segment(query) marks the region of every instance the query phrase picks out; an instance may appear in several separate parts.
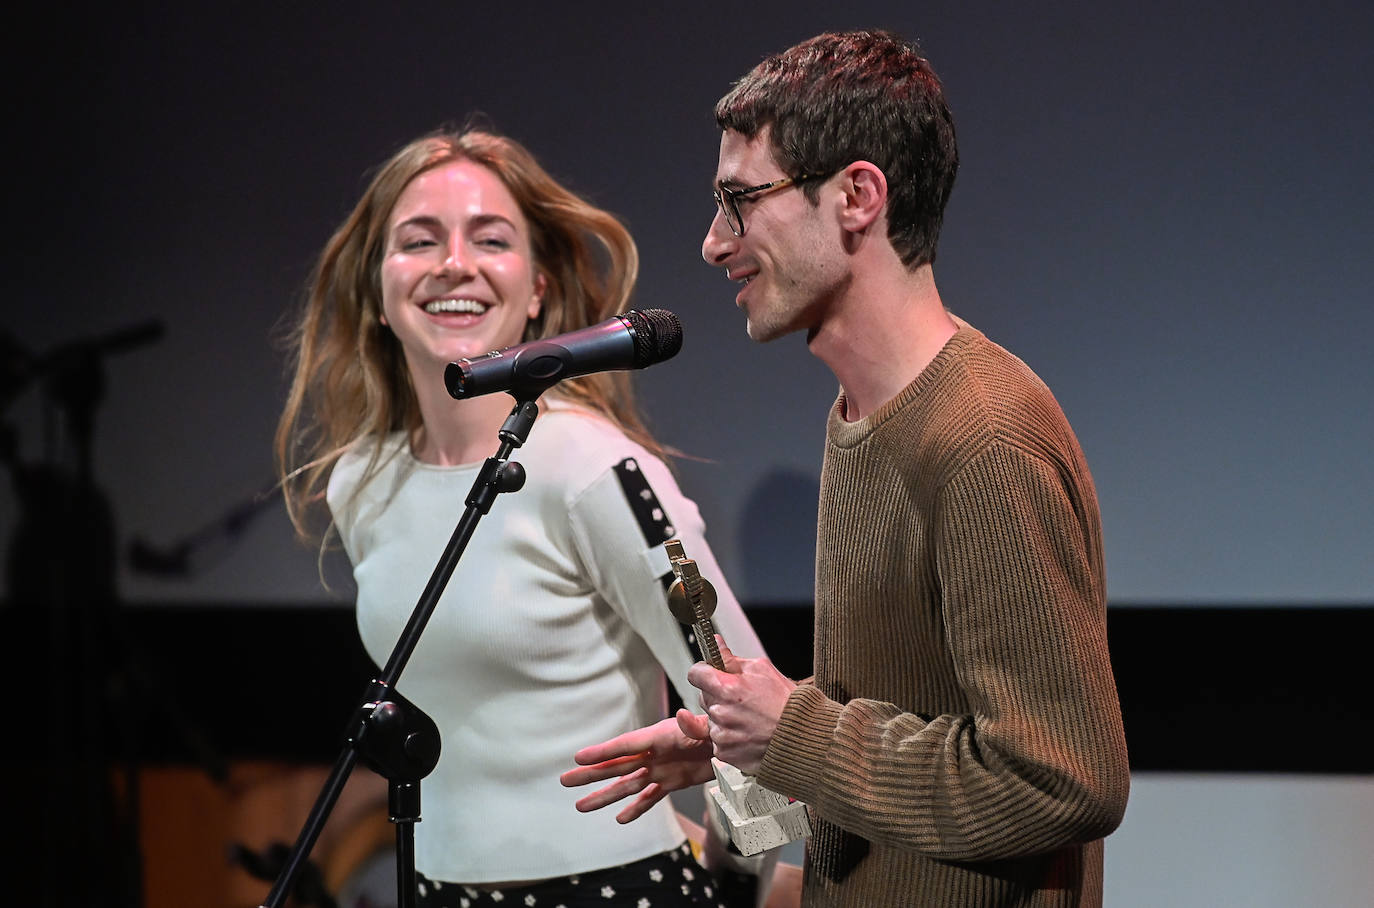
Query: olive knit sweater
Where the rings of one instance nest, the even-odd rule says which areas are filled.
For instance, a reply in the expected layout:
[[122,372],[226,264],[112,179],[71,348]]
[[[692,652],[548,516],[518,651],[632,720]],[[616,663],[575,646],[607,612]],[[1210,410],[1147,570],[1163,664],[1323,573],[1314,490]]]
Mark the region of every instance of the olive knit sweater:
[[842,397],[830,415],[822,479],[817,557],[814,677],[793,692],[757,776],[764,785],[809,803],[815,832],[808,844],[804,905],[999,906],[1100,905],[1102,897],[1102,837],[1117,828],[1130,787],[1126,748],[1105,632],[1105,583],[1100,521],[1094,486],[1077,440],[1052,394],[1025,364],[962,322],[958,331],[932,363],[896,397],[861,421],[846,423]]

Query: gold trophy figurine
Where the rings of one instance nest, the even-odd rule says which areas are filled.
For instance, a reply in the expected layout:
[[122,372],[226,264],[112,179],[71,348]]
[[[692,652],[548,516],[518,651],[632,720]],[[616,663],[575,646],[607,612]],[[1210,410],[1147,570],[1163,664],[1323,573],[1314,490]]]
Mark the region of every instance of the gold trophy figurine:
[[[717,785],[707,788],[707,796],[736,848],[746,857],[807,837],[811,833],[805,804],[767,789],[735,767],[713,757],[712,761]],[[701,576],[694,561],[686,557],[681,542],[675,539],[663,543],[676,578],[668,593],[669,607],[676,620],[693,627],[696,643],[702,659],[721,671],[727,671],[717,645],[711,617],[716,607],[717,597],[713,586]]]

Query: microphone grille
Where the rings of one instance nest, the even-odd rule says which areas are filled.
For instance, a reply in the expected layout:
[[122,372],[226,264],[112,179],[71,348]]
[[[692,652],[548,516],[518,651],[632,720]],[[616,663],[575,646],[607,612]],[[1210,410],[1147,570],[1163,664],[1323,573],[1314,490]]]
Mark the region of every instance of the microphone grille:
[[634,332],[634,368],[641,368],[670,359],[680,351],[682,344],[682,328],[680,320],[674,313],[663,309],[647,309],[643,310],[629,310],[624,315]]

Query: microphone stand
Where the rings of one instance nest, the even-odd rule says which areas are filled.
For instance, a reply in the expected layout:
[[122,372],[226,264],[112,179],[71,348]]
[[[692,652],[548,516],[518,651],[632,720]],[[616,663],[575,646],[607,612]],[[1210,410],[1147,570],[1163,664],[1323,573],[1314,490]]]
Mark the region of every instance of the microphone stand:
[[414,863],[414,823],[420,820],[420,782],[437,764],[441,743],[436,723],[393,690],[476,527],[500,493],[517,491],[524,486],[525,474],[521,464],[507,461],[514,449],[523,445],[539,412],[535,400],[545,388],[523,390],[498,434],[501,443],[497,454],[484,462],[466,501],[466,507],[383,671],[369,685],[345,733],[345,744],[306,821],[282,871],[261,908],[281,908],[359,758],[389,781],[388,818],[396,825],[398,896],[400,908],[415,908],[417,891]]
[[8,422],[0,423],[0,465],[11,469],[19,511],[5,559],[10,602],[0,606],[0,619],[14,639],[28,642],[8,669],[17,677],[30,677],[26,745],[4,748],[20,773],[32,773],[34,784],[17,793],[17,815],[32,816],[38,836],[20,838],[17,867],[30,862],[43,898],[26,899],[23,879],[17,900],[20,904],[134,906],[142,903],[144,879],[140,840],[138,737],[144,705],[156,701],[156,695],[138,690],[139,665],[130,657],[116,579],[116,516],[95,475],[96,420],[106,387],[105,359],[161,339],[163,324],[152,320],[103,335],[65,343],[42,355],[33,355],[5,331],[0,331],[0,411],[4,411],[33,382],[43,384],[46,458],[31,464],[20,457],[17,433]]

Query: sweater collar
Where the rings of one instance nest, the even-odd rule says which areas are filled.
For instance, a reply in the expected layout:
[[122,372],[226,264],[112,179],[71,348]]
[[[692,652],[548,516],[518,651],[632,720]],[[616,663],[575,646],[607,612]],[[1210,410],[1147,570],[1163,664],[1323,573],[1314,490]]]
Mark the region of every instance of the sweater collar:
[[827,424],[827,439],[831,444],[844,448],[856,446],[873,433],[882,424],[916,400],[944,374],[966,349],[983,337],[980,332],[963,319],[953,316],[958,329],[931,362],[904,388],[892,398],[861,419],[851,422],[844,419],[845,396],[842,388],[830,411]]

